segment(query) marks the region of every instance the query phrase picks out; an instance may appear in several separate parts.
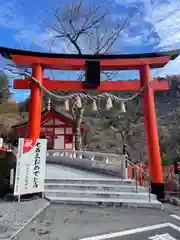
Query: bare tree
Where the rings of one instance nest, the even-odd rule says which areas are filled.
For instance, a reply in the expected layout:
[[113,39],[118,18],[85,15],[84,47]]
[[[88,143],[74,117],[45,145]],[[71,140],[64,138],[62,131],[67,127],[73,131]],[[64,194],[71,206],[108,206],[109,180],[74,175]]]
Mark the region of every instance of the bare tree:
[[124,143],[128,146],[128,150],[132,159],[144,160],[147,154],[146,152],[145,143],[144,124],[141,106],[140,98],[126,103],[126,112],[121,112],[121,105],[117,102],[113,102],[113,107],[110,111],[105,110],[103,100],[100,101],[99,115],[90,118],[86,117],[86,121],[89,121],[92,131],[92,133],[88,140],[88,148],[95,151],[97,146],[99,151],[102,151],[118,153],[122,153]]
[[[66,48],[64,50],[72,53],[76,53],[79,55],[86,53],[90,53],[96,55],[101,54],[105,54],[111,51],[111,53],[115,51],[118,48],[114,48],[120,37],[122,32],[130,26],[131,18],[135,15],[131,16],[122,17],[121,21],[117,23],[112,22],[107,6],[108,0],[104,1],[100,0],[93,0],[87,3],[88,2],[84,0],[80,0],[75,2],[65,4],[61,3],[61,5],[57,4],[53,0],[49,0],[50,2],[52,14],[52,21],[45,20],[45,26],[53,32],[53,36],[51,38],[51,47],[55,44],[60,42],[65,43]],[[80,129],[81,124],[84,110],[84,107],[80,108],[74,108],[73,112],[73,116],[75,120],[75,124],[76,134],[75,133],[76,150],[81,149],[80,142],[81,142],[80,137],[81,136]],[[104,72],[103,74],[105,79],[112,79],[117,73],[111,72]],[[77,79],[83,79],[83,73],[81,72]]]
[[124,113],[118,113],[117,108],[115,108],[114,115],[112,112],[112,114],[108,116],[109,120],[109,124],[114,133],[114,137],[122,149],[125,144],[131,149],[133,150],[135,146],[139,145],[139,147],[143,149],[144,143],[141,129],[143,125],[143,116],[141,106],[140,98],[138,98],[133,101],[129,102],[127,102],[126,107],[126,112]]
[[87,1],[81,0],[67,4],[55,4],[55,0],[48,0],[50,1],[53,18],[51,22],[45,22],[47,28],[53,31],[53,36],[51,37],[52,45],[60,41],[67,43],[66,45],[69,52],[74,52],[80,55],[88,52],[92,54],[104,54],[109,51],[113,51],[112,47],[119,38],[120,34],[129,26],[130,20],[132,16],[122,17],[122,20],[117,24],[111,21],[110,13],[107,8],[108,0],[103,1],[101,0],[93,0],[87,4]]

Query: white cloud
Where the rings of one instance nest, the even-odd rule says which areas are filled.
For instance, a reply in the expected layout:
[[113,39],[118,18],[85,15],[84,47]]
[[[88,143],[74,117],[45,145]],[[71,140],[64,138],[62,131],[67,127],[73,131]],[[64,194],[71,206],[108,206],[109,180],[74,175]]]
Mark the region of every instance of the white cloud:
[[[145,21],[151,23],[153,27],[152,30],[153,31],[157,33],[159,37],[159,42],[158,44],[154,46],[154,50],[157,51],[166,51],[171,50],[180,49],[180,1],[178,0],[171,0],[167,1],[156,1],[156,5],[148,4],[146,5],[146,9],[148,8],[147,14],[145,17]],[[160,70],[157,71],[158,75],[163,75],[161,76],[169,75],[180,74],[180,57],[179,57],[173,61],[169,62],[165,67]]]
[[57,52],[61,51],[64,47],[64,43],[63,41],[59,41],[56,45],[52,46],[50,40],[54,33],[51,29],[48,29],[42,28],[40,21],[41,21],[40,18],[33,17],[33,21],[30,21],[24,12],[25,7],[22,3],[22,5],[18,5],[18,3],[14,0],[7,0],[9,1],[4,1],[0,8],[0,29],[2,32],[1,28],[7,28],[12,30],[12,37],[21,44],[21,48],[25,49],[32,50],[35,45],[43,49],[47,49],[47,52],[51,47],[51,51],[57,51]]
[[124,41],[124,45],[128,46],[128,45],[133,47],[140,46],[142,45],[143,37],[145,36],[141,35],[131,36],[130,37],[129,32],[125,32],[122,36],[122,38],[120,39],[123,43]]
[[[138,40],[142,44],[144,39],[146,39],[147,45],[154,45],[154,51],[166,51],[171,50],[180,49],[180,0],[155,0],[157,1],[145,0],[140,1],[132,0],[123,1],[124,5],[134,6],[138,3],[143,3],[144,9],[143,18],[140,19],[136,18],[134,24],[134,25],[139,24],[139,29],[143,28],[141,36],[142,38],[142,42],[140,36],[139,38],[136,31],[134,39],[137,39],[137,47],[138,45]],[[164,68],[153,71],[155,76],[159,75],[162,76],[169,75],[180,74],[180,57],[179,57],[173,61],[169,62]],[[122,5],[122,1],[118,0],[114,0],[118,3]],[[131,43],[131,37],[126,41]],[[148,29],[147,24],[152,27]]]
[[180,73],[179,67],[180,65],[180,56],[178,57],[174,60],[171,61],[164,67],[155,71],[153,75],[154,76],[163,76],[161,77],[168,75],[179,75]]
[[180,1],[178,0],[169,0],[171,1],[161,3],[154,6],[150,5],[150,3],[147,7],[151,10],[149,10],[147,15],[146,16],[146,21],[148,21],[153,25],[154,29],[157,33],[158,34],[160,39],[160,43],[156,46],[156,49],[160,49],[164,50],[180,48]]

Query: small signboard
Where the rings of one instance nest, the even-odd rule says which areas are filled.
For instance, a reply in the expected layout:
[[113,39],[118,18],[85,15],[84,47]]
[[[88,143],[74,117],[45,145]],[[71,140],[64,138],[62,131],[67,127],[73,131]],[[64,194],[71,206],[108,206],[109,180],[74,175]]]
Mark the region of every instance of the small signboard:
[[16,172],[14,190],[14,195],[17,196],[33,193],[40,192],[44,192],[44,182],[46,170],[46,158],[47,144],[47,140],[45,139],[36,139],[36,140],[28,138],[20,138],[19,141],[17,159],[16,168]]

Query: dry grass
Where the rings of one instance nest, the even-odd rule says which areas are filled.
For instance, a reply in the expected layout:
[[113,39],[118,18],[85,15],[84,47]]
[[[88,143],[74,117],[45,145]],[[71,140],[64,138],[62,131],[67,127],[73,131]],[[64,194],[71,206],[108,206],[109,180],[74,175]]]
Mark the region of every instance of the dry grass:
[[27,119],[25,118],[27,117],[23,118],[22,116],[23,115],[17,112],[12,113],[14,112],[10,113],[1,113],[0,116],[0,136],[4,136],[4,137],[8,136],[11,131],[12,131],[12,127],[15,125],[19,124]]
[[0,105],[0,136],[7,137],[12,130],[12,126],[16,125],[26,120],[26,117],[27,113],[20,113],[18,110],[18,104],[15,103],[11,101],[7,102],[5,102],[1,104]]
[[18,104],[16,104],[11,101],[9,102],[5,102],[1,104],[0,105],[0,113],[17,113],[18,111]]

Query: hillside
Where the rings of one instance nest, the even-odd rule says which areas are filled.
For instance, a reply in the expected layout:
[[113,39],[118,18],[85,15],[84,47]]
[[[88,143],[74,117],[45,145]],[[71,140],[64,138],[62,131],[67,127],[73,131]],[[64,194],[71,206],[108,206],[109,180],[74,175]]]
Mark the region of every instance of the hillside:
[[[127,104],[127,112],[121,114],[119,106],[115,105],[113,109],[109,112],[105,111],[100,111],[100,114],[97,116],[87,116],[86,111],[84,118],[86,122],[90,125],[92,131],[88,139],[88,149],[95,151],[99,151],[117,153],[121,152],[123,142],[127,144],[129,148],[130,153],[133,159],[141,159],[145,161],[147,157],[146,154],[146,150],[144,128],[144,120],[142,114],[141,102],[140,99],[136,99],[136,100]],[[172,81],[170,89],[166,92],[156,92],[155,97],[157,120],[162,157],[164,161],[172,159],[179,154],[180,148],[180,133],[179,129],[180,119],[180,100],[179,98],[180,94],[179,83],[177,79],[176,81]]]

